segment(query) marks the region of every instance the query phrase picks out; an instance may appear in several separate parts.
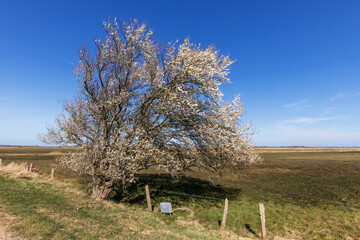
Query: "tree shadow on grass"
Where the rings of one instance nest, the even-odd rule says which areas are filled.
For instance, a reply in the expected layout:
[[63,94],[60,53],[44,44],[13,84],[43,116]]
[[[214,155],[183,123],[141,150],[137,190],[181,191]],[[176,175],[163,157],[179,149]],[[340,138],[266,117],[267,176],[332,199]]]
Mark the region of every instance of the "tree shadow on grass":
[[121,187],[116,188],[111,197],[112,200],[118,202],[125,202],[135,204],[142,204],[146,202],[145,189],[145,185],[148,185],[150,190],[150,195],[155,198],[162,199],[171,197],[172,200],[185,201],[192,199],[219,200],[225,199],[226,198],[233,199],[238,197],[242,190],[233,188],[227,188],[219,185],[215,185],[211,182],[195,178],[184,176],[176,178],[171,177],[169,174],[141,174],[137,182],[128,187],[125,193]]

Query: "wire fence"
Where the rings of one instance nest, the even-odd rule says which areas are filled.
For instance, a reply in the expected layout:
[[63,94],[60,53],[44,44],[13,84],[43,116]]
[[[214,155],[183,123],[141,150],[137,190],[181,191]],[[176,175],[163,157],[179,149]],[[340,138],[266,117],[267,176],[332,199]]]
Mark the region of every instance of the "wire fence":
[[[302,235],[309,234],[327,235],[335,239],[345,239],[355,234],[360,234],[360,227],[356,225],[347,223],[329,218],[327,214],[322,213],[322,216],[314,215],[287,210],[282,208],[265,205],[266,210],[266,220],[269,223],[266,230],[274,235],[278,235],[288,230],[297,232]],[[220,225],[223,215],[225,198],[223,198],[165,190],[153,189],[150,194],[154,203],[158,203],[162,201],[172,201],[175,207],[180,207],[185,205],[192,208],[195,218],[209,229],[217,229]],[[257,203],[253,204],[235,199],[228,199],[229,205],[229,213],[226,220],[227,225],[226,229],[239,233],[250,232],[256,237],[260,237],[260,218],[259,207]],[[355,230],[355,232],[349,233],[346,232],[346,227]],[[300,216],[301,219],[293,223],[294,216]],[[185,197],[183,199],[175,198],[174,195]],[[341,226],[341,234],[336,225]],[[247,222],[251,223],[252,227],[248,224],[243,224]],[[309,222],[309,219],[313,220],[313,223]],[[336,217],[334,214],[332,217]],[[316,227],[316,225],[321,225]]]

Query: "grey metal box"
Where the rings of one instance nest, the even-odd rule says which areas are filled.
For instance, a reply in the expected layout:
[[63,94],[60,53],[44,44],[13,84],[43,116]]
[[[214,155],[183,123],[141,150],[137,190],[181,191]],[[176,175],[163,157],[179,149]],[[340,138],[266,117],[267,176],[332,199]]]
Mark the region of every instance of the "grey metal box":
[[160,203],[160,209],[162,213],[166,213],[171,215],[172,213],[172,208],[171,203],[167,202],[164,202]]

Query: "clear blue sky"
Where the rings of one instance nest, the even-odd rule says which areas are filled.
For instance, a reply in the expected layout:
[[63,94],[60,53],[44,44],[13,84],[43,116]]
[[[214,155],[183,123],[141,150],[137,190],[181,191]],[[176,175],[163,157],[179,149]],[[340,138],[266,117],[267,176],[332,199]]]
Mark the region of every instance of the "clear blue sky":
[[224,53],[237,60],[231,67],[231,84],[224,88],[225,96],[229,100],[236,93],[241,93],[245,104],[245,117],[253,122],[258,132],[253,138],[255,145],[280,146],[302,145],[307,146],[360,146],[360,1],[332,1],[328,0],[292,1],[195,1],[76,1],[72,1],[1,1],[0,14],[0,144],[35,145],[42,144],[36,139],[37,133],[45,131],[46,124],[53,125],[55,117],[62,112],[61,101],[74,95],[77,89],[72,70],[72,63],[78,62],[77,53],[83,42],[92,47],[94,39],[103,36],[102,22],[110,17],[124,19],[135,18],[148,23],[155,31],[156,37],[162,42],[181,40],[189,36],[192,42],[204,45],[213,44]]

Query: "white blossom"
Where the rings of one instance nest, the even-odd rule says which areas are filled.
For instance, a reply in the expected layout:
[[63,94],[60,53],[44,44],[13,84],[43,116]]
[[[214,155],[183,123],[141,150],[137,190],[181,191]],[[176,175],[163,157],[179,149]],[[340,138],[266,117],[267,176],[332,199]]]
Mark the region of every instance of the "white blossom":
[[79,147],[79,152],[61,158],[60,162],[65,166],[82,175],[92,176],[94,188],[93,196],[97,198],[106,198],[114,186],[119,183],[125,186],[135,181],[137,174],[140,170],[155,166],[172,174],[178,174],[193,167],[217,171],[226,168],[236,169],[256,161],[260,158],[255,154],[249,137],[253,132],[250,124],[244,123],[241,117],[243,106],[238,96],[230,103],[224,103],[220,86],[231,81],[228,79],[229,67],[234,62],[212,47],[205,48],[192,44],[188,38],[181,43],[168,43],[164,49],[152,36],[153,32],[144,25],[135,21],[119,25],[116,20],[103,23],[107,35],[105,40],[95,40],[96,54],[92,57],[85,47],[79,51],[79,62],[73,72],[79,84],[78,94],[75,98],[64,102],[64,114],[56,120],[57,127],[48,129],[48,133],[42,137],[44,141],[59,144],[72,144]]

